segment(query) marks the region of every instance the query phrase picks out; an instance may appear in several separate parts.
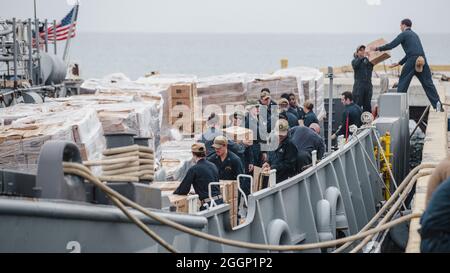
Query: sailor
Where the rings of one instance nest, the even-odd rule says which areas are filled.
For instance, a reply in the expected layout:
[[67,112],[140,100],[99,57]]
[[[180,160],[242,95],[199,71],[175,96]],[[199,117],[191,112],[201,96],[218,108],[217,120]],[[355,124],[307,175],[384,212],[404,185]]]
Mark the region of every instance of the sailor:
[[352,66],[354,71],[354,81],[353,92],[352,92],[355,103],[360,106],[363,110],[363,112],[372,112],[371,103],[373,91],[372,79],[373,67],[374,67],[367,57],[368,57],[368,53],[366,50],[366,46],[360,45],[354,54],[354,58],[352,62]]
[[[174,194],[183,195],[187,195],[190,191],[192,185],[197,195],[199,195],[199,198],[202,204],[200,210],[205,210],[210,206],[212,201],[209,197],[208,188],[209,183],[219,181],[219,173],[217,167],[212,163],[206,160],[206,146],[202,143],[196,143],[192,145],[191,149],[195,165],[190,168],[179,186],[174,192]],[[216,185],[211,187],[211,194],[212,198],[217,205],[222,204],[223,200],[220,194],[220,188]]]
[[317,157],[319,160],[323,158],[325,151],[325,143],[322,137],[313,130],[309,128],[302,126],[298,126],[291,129],[289,133],[292,142],[296,147],[299,152],[307,152],[310,158],[312,153],[315,149],[317,152]]
[[341,96],[341,101],[345,108],[342,114],[342,123],[339,130],[331,137],[336,140],[337,136],[344,135],[347,140],[350,134],[349,129],[351,125],[355,125],[359,128],[362,124],[361,118],[362,112],[361,108],[353,102],[353,97],[351,92],[344,92]]
[[316,123],[312,123],[309,127],[311,129],[316,133],[319,135],[320,135],[321,129],[320,125]]
[[277,108],[277,104],[273,101],[272,100],[270,95],[270,91],[268,88],[264,88],[261,90],[260,97],[260,115],[263,119],[263,121],[266,127],[266,130],[267,134],[264,134],[263,138],[266,139],[270,133],[273,128],[275,124],[272,124],[272,111],[274,111],[275,112]]
[[260,124],[259,123],[259,103],[256,101],[249,100],[246,107],[247,112],[245,115],[245,128],[252,130],[253,134],[253,143],[251,146],[253,159],[252,161],[253,165],[249,167],[251,167],[250,174],[253,170],[254,166],[262,167],[261,144],[261,139],[259,129]]
[[305,113],[302,107],[299,106],[295,95],[294,93],[290,93],[290,94],[285,93],[281,95],[281,98],[284,98],[288,100],[289,102],[289,107],[288,111],[292,113],[297,117],[298,121],[298,125],[304,126],[304,119]]
[[290,128],[294,127],[299,125],[297,116],[291,112],[289,110],[289,102],[287,99],[283,98],[278,101],[278,105],[279,117],[288,121]]
[[228,141],[226,137],[222,136],[219,136],[214,139],[214,144],[211,146],[215,149],[215,153],[208,157],[209,161],[215,164],[219,172],[219,180],[237,180],[237,176],[245,173],[241,159],[234,153],[228,149]]
[[[241,160],[244,168],[245,174],[250,174],[253,170],[254,166],[253,147],[252,149],[253,144],[253,140],[239,140],[239,142],[235,142],[228,139],[228,149],[235,153]],[[245,113],[238,111],[230,116],[231,123],[230,121],[230,126],[245,127]]]
[[199,142],[204,143],[206,148],[206,154],[207,156],[211,155],[214,151],[212,147],[213,142],[216,137],[220,135],[223,135],[223,133],[219,128],[219,118],[215,113],[211,113],[206,122],[208,128],[207,131],[202,134],[200,139]]
[[229,126],[232,127],[234,126],[241,127],[243,126],[245,115],[244,113],[240,111],[237,111],[235,112],[229,116],[230,123]]
[[313,111],[314,107],[314,104],[310,101],[306,101],[304,104],[304,110],[305,114],[304,119],[304,126],[308,127],[313,123],[319,123],[318,119],[316,115]]
[[[429,201],[428,206],[421,218],[421,227],[420,231],[421,237],[421,253],[450,253],[450,179],[448,178],[441,182],[433,193]],[[448,162],[446,167],[448,168]]]
[[[421,83],[432,106],[436,109],[438,102],[442,105],[435,86],[432,79],[432,75],[427,61],[421,41],[418,35],[411,29],[412,25],[412,21],[409,19],[403,19],[400,26],[402,32],[390,43],[380,47],[371,47],[370,50],[381,51],[387,51],[395,48],[401,44],[406,54],[406,55],[401,61],[390,66],[392,68],[396,67],[400,65],[404,65],[402,70],[397,89],[399,93],[407,93],[411,80],[416,75]],[[440,111],[444,111],[442,107],[441,107]]]
[[297,156],[298,152],[296,146],[292,142],[289,136],[289,125],[287,121],[283,119],[279,119],[274,130],[273,135],[278,136],[279,143],[278,148],[274,151],[269,151],[269,161],[263,164],[263,171],[267,172],[272,169],[276,169],[276,179],[277,183],[281,182],[297,174]]
[[421,237],[421,253],[436,252],[450,252],[450,180],[450,157],[446,157],[435,169],[428,182],[426,201],[426,206],[427,208],[421,219],[421,227],[420,231]]

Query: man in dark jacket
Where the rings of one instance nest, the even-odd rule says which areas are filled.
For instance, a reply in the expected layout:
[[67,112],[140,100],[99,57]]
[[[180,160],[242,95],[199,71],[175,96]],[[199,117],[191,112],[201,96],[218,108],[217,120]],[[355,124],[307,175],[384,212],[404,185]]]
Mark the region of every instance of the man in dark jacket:
[[219,172],[219,180],[237,180],[237,176],[244,173],[243,165],[240,158],[234,153],[228,150],[228,141],[226,137],[222,136],[216,137],[212,146],[215,150],[215,153],[208,157],[209,161],[215,164]]
[[275,124],[272,124],[272,114],[276,115],[277,105],[271,98],[270,91],[268,88],[265,88],[261,90],[260,99],[260,118],[262,118],[267,130],[266,129],[267,134],[264,134],[263,138],[267,139],[268,135],[269,134],[270,134]]
[[280,119],[277,123],[276,130],[273,132],[278,135],[279,143],[278,148],[274,151],[269,152],[269,162],[267,162],[263,165],[263,169],[267,171],[271,169],[276,169],[276,182],[278,183],[296,175],[297,175],[297,156],[298,152],[296,146],[292,142],[288,134],[289,129],[289,125],[286,120]]
[[[412,21],[409,19],[403,19],[400,26],[402,33],[397,36],[392,42],[381,47],[371,48],[371,50],[380,51],[387,51],[395,48],[401,44],[406,54],[406,56],[398,63],[391,65],[391,69],[400,65],[404,65],[400,78],[397,89],[399,93],[407,93],[411,80],[416,75],[421,83],[432,106],[436,109],[438,102],[442,104],[432,79],[432,75],[425,54],[421,41],[418,35],[411,29],[412,25]],[[442,107],[440,110],[443,111]]]
[[354,75],[353,98],[356,104],[362,108],[364,112],[372,112],[371,103],[373,91],[372,79],[373,67],[374,67],[367,57],[368,53],[365,46],[361,44],[357,49],[352,62],[352,66],[354,71]]
[[296,147],[299,152],[301,151],[306,152],[310,154],[315,150],[317,151],[317,157],[319,160],[323,158],[325,151],[325,145],[324,141],[321,136],[316,133],[315,131],[310,128],[302,126],[298,126],[290,129],[289,133],[291,140]]
[[[187,195],[191,189],[191,185],[193,186],[195,191],[199,196],[199,198],[202,203],[200,210],[206,210],[210,205],[212,200],[210,200],[208,192],[209,190],[208,185],[212,182],[219,182],[219,175],[217,167],[212,163],[205,159],[206,153],[205,145],[201,143],[196,143],[192,145],[193,160],[197,163],[189,169],[185,177],[179,186],[174,192],[174,194],[183,195]],[[220,188],[217,186],[211,186],[211,194],[212,198],[217,205],[222,204],[223,200],[220,194]]]
[[344,135],[347,140],[350,134],[349,129],[350,125],[355,125],[359,128],[362,124],[361,118],[362,112],[361,108],[353,102],[353,97],[351,92],[344,92],[341,96],[341,101],[345,107],[342,116],[342,123],[339,130],[331,137],[336,140],[337,136]]

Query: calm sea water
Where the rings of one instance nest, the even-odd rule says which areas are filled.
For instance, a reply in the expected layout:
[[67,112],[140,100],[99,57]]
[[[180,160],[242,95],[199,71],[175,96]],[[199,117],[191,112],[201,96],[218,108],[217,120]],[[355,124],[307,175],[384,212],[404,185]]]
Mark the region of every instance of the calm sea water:
[[[339,66],[349,64],[353,53],[357,46],[377,39],[381,37],[390,40],[394,38],[396,34],[264,34],[164,34],[112,33],[79,33],[76,39],[72,42],[70,54],[72,60],[80,63],[83,78],[102,77],[111,73],[122,72],[132,79],[136,79],[151,71],[159,71],[163,73],[169,73],[192,74],[200,76],[216,75],[235,72],[264,73],[272,72],[280,67],[280,59],[285,58],[289,59],[289,66],[305,66],[314,67]],[[421,36],[430,64],[450,64],[450,34],[425,34]],[[393,52],[392,61],[398,61],[404,55],[403,51],[400,47]]]

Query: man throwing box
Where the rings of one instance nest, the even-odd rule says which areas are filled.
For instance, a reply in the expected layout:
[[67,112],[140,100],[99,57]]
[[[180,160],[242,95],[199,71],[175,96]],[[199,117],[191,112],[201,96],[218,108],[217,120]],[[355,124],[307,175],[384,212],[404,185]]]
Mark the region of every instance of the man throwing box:
[[[406,93],[409,87],[411,81],[414,76],[417,76],[423,87],[429,100],[434,108],[435,110],[438,102],[442,105],[435,86],[432,79],[432,75],[427,61],[425,55],[421,41],[418,35],[411,29],[412,25],[412,21],[409,19],[403,19],[400,27],[402,32],[390,43],[380,47],[371,47],[370,50],[381,51],[387,51],[395,48],[401,44],[406,54],[406,55],[401,61],[390,66],[392,68],[396,67],[400,65],[404,65],[400,78],[398,86],[398,93]],[[443,111],[442,106],[439,110]]]

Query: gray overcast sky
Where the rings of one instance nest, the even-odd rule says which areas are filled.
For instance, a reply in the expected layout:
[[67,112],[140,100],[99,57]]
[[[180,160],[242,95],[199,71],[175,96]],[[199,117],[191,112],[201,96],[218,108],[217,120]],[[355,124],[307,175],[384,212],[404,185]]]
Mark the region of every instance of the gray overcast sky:
[[[126,0],[81,0],[79,19],[79,31],[86,32],[272,32],[323,33],[395,33],[399,31],[399,21],[405,17],[410,17],[415,24],[414,28],[421,33],[450,33],[449,0]],[[0,18],[7,18],[15,16],[19,18],[33,17],[33,0],[0,0]],[[70,8],[67,3],[74,0],[38,0],[38,17],[61,20]]]

